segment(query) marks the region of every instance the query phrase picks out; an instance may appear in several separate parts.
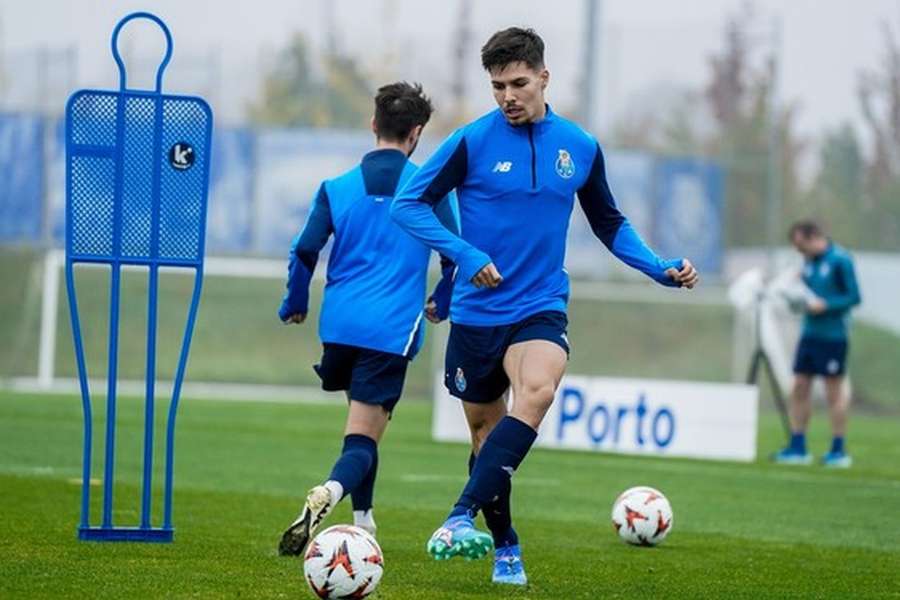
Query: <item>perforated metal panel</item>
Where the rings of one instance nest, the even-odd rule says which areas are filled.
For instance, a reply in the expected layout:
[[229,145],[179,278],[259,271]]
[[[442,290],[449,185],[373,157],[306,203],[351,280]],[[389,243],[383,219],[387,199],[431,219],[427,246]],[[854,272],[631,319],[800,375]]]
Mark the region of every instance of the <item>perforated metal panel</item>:
[[74,156],[69,158],[68,178],[70,183],[69,206],[69,218],[71,225],[71,234],[68,243],[73,253],[81,255],[111,255],[113,251],[114,191],[115,162],[110,158],[91,156]]
[[[202,252],[202,224],[205,218],[207,180],[204,176],[208,159],[207,148],[193,146],[194,165],[188,170],[163,169],[160,194],[161,221],[160,234],[160,255],[165,258],[189,260],[196,259]],[[187,132],[202,131],[209,126],[208,113],[203,106],[191,100],[170,98],[163,101],[163,148],[170,148],[182,141],[190,141]]]
[[[167,265],[194,265],[203,259],[208,185],[211,114],[205,102],[200,98],[149,94],[128,91],[118,93],[88,90],[73,95],[67,110],[67,198],[67,248],[74,258],[88,259],[92,262],[134,262],[145,264],[158,260]],[[183,166],[172,159],[187,152],[192,162]]]

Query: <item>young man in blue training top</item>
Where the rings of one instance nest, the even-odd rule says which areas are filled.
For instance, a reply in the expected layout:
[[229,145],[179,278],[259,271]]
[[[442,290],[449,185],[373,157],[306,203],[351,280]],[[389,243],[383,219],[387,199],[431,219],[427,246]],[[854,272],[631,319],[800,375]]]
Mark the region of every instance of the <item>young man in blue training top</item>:
[[806,303],[801,339],[797,348],[793,370],[795,375],[791,398],[790,418],[792,430],[790,444],[775,455],[775,461],[784,464],[811,464],[812,456],[807,452],[805,435],[811,415],[810,391],[813,378],[819,376],[824,377],[833,435],[831,448],[822,458],[823,465],[847,468],[853,463],[844,445],[849,401],[844,385],[848,347],[849,311],[861,301],[852,259],[846,251],[831,241],[815,221],[799,221],[791,227],[789,235],[790,241],[805,260],[801,278],[813,295]]
[[[351,494],[355,524],[374,534],[373,494],[378,462],[377,446],[402,392],[407,366],[422,344],[424,332],[423,315],[433,323],[445,319],[449,309],[452,263],[442,257],[443,277],[423,310],[430,249],[390,221],[389,208],[396,190],[417,170],[409,159],[433,110],[420,85],[394,83],[378,89],[372,126],[376,139],[376,149],[366,154],[359,165],[334,179],[326,180],[319,189],[305,227],[291,245],[287,290],[278,314],[284,323],[303,323],[308,313],[309,286],[318,256],[330,236],[334,234],[318,330],[324,347],[320,363],[314,367],[326,391],[346,390],[349,403],[343,449],[326,481],[310,490],[298,517],[284,532],[279,547],[280,554],[299,555],[319,525],[344,496]],[[443,197],[432,213],[441,226],[457,232],[450,201]]]
[[[644,243],[617,208],[606,181],[603,153],[592,136],[552,111],[543,98],[550,75],[544,64],[542,40],[532,29],[511,28],[494,34],[482,49],[482,64],[488,73],[499,108],[454,132],[403,188],[393,201],[392,216],[404,229],[458,264],[449,318],[452,323],[446,353],[445,384],[451,394],[461,399],[472,437],[470,478],[448,518],[429,540],[427,550],[436,560],[461,555],[482,558],[496,545],[493,581],[514,584],[527,583],[516,533],[511,524],[510,507],[511,476],[529,450],[565,369],[569,349],[566,335],[569,286],[564,261],[568,223],[576,194],[596,236],[620,259],[664,285],[694,287],[699,276],[687,260],[661,260]],[[432,215],[432,206],[454,188],[458,197],[461,237],[448,232]],[[476,530],[473,518],[482,510],[491,535]],[[505,395],[511,387],[513,402],[508,412]]]

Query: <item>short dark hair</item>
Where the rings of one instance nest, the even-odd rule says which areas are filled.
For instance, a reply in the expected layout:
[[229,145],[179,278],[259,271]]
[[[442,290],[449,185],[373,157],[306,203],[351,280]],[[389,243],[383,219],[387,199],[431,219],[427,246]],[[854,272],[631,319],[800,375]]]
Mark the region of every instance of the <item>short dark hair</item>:
[[803,219],[795,222],[791,225],[788,236],[789,240],[793,240],[796,234],[800,234],[804,239],[808,239],[816,237],[824,237],[825,233],[823,228],[817,221],[810,219]]
[[375,98],[375,124],[376,134],[380,138],[392,141],[403,141],[417,125],[424,125],[428,122],[433,111],[433,107],[430,100],[424,93],[420,83],[395,82],[378,88]]
[[501,69],[512,63],[523,62],[533,69],[542,69],[544,65],[544,43],[540,36],[531,28],[525,29],[517,27],[512,27],[494,33],[481,50],[482,63],[485,70],[489,72],[497,68]]

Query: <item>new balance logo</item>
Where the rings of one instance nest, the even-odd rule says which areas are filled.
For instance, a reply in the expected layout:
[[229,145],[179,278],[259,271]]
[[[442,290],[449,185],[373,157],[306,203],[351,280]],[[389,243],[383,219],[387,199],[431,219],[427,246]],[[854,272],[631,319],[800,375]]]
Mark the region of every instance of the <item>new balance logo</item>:
[[512,165],[512,161],[498,161],[494,167],[493,170],[494,173],[506,173],[511,171]]

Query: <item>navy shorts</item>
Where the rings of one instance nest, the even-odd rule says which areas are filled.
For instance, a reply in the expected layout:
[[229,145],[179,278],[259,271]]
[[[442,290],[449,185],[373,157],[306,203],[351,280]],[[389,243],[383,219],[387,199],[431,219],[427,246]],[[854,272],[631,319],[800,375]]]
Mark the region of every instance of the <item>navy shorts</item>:
[[846,340],[828,340],[803,337],[800,341],[797,348],[793,369],[794,373],[799,374],[831,376],[842,376],[846,370],[846,362],[848,351],[848,344]]
[[510,385],[509,379],[503,368],[503,359],[510,345],[531,340],[547,340],[560,346],[568,355],[569,347],[566,332],[568,323],[566,314],[558,311],[545,311],[530,316],[516,323],[500,326],[474,326],[452,323],[445,358],[445,372],[444,383],[452,396],[474,403],[490,403],[503,395]]
[[391,413],[401,396],[409,359],[403,356],[354,346],[332,343],[324,343],[321,362],[313,367],[322,382],[322,389],[326,391],[337,391],[348,390],[350,398],[367,404],[379,405]]

